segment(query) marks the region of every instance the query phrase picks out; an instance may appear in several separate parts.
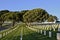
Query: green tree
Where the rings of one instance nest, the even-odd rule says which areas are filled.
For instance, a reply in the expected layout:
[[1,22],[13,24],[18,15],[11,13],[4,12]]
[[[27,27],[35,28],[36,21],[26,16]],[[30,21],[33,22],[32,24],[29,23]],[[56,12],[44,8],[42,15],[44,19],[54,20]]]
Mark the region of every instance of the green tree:
[[0,27],[1,29],[3,22],[4,24],[4,17],[2,15],[9,12],[9,10],[1,10],[0,13]]
[[48,19],[46,20],[49,22],[53,22],[58,20],[59,19],[55,16],[50,15]]
[[18,15],[20,19],[20,21],[24,22],[23,21],[23,15],[30,10],[23,10],[21,11],[20,11]]
[[49,16],[49,14],[44,10],[40,8],[38,8],[36,9],[30,10],[23,15],[24,21],[25,22],[38,22],[41,21],[39,22],[45,21],[46,21],[46,20]]
[[30,26],[30,23],[33,22],[43,22],[47,20],[49,16],[49,15],[45,10],[40,8],[35,8],[37,9],[30,10],[23,15],[23,19],[26,24]]
[[2,27],[3,21],[2,17],[0,17],[0,29]]
[[5,16],[4,19],[8,21],[13,21],[13,27],[15,23],[15,22],[19,20],[17,13],[13,12],[10,12],[3,15]]

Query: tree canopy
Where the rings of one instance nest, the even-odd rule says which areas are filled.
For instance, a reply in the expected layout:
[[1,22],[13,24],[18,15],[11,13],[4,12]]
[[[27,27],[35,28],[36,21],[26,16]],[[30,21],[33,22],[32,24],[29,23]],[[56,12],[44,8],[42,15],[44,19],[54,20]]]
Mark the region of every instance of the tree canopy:
[[36,8],[31,10],[27,10],[15,11],[3,10],[0,11],[0,22],[9,21],[10,20],[11,21],[15,21],[15,22],[19,21],[24,22],[46,22],[44,21],[50,22],[57,21],[59,19],[57,17],[49,14],[46,10],[40,8]]
[[56,16],[50,16],[50,14],[47,14],[49,13],[45,10],[40,8],[38,8],[30,10],[23,15],[24,22],[46,22],[44,21],[52,22],[58,19],[57,18]]

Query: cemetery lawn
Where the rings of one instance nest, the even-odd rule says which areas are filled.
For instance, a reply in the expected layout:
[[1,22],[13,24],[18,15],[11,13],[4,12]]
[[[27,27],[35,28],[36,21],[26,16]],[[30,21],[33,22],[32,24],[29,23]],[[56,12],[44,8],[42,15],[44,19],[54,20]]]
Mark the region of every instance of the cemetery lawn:
[[48,36],[44,36],[44,35],[37,32],[31,30],[26,27],[26,25],[22,24],[24,25],[19,25],[18,29],[17,29],[14,31],[10,33],[2,38],[0,39],[3,40],[20,40],[21,36],[21,30],[23,27],[22,36],[22,40],[57,40],[54,38],[49,38]]

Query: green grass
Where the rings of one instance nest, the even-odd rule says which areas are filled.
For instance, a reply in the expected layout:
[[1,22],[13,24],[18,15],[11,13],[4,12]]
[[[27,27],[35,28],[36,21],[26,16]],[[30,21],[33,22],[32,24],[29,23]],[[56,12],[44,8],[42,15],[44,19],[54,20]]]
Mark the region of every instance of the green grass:
[[39,33],[31,30],[25,27],[24,28],[24,33],[23,31],[24,36],[23,34],[23,40],[56,40],[56,38],[55,37],[49,38],[49,37]]
[[20,36],[20,32],[21,28],[19,26],[19,28],[5,36],[6,37],[1,38],[1,40],[18,40],[19,36]]
[[17,25],[13,26],[15,27],[11,27],[5,30],[0,31],[0,34],[7,32],[15,28],[16,28]]
[[[55,36],[56,38],[56,34],[54,33],[57,33],[52,31],[54,35],[52,36],[54,37],[49,38],[49,37],[39,33],[31,30],[24,26],[27,26],[23,24],[22,24],[17,26],[20,26],[14,31],[10,33],[4,37],[0,39],[1,40],[20,40],[21,34],[21,30],[23,27],[22,35],[23,33],[23,38],[22,36],[23,40],[56,40]],[[48,30],[47,33],[48,35]]]

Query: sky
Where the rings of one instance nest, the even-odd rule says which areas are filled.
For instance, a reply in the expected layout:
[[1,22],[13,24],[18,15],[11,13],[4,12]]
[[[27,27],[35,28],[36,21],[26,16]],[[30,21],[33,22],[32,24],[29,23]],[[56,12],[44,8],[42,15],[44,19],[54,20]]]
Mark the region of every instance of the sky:
[[28,10],[36,8],[40,8],[44,9],[50,14],[57,16],[59,19],[60,21],[60,0],[0,0],[0,10],[6,10],[15,11]]

